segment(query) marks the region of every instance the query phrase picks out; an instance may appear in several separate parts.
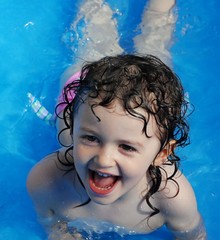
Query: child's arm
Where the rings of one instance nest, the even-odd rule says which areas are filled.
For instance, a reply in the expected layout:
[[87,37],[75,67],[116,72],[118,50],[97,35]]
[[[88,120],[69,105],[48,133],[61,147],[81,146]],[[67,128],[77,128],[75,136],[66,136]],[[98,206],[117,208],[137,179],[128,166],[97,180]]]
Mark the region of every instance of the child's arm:
[[[159,194],[159,203],[161,212],[164,214],[165,222],[167,226],[172,232],[176,240],[203,240],[207,239],[206,236],[206,230],[203,221],[197,208],[197,204],[194,192],[190,184],[183,174],[179,172],[174,179],[177,182],[169,181],[166,186]],[[165,169],[169,176],[170,167],[166,166]],[[179,187],[179,191],[177,195],[176,194],[178,190],[176,183],[177,183]]]
[[[27,188],[31,198],[33,202],[38,216],[38,220],[44,228],[48,236],[48,240],[70,240],[74,239],[83,240],[82,236],[76,232],[72,233],[69,233],[68,228],[66,222],[60,221],[56,213],[61,201],[60,199],[61,193],[60,195],[61,190],[58,185],[62,185],[62,179],[66,179],[63,176],[64,172],[59,170],[59,163],[57,161],[57,153],[54,153],[46,157],[33,167],[29,174],[27,181]],[[62,193],[65,195],[65,192]]]
[[56,153],[54,153],[48,156],[47,156],[33,167],[30,172],[27,179],[27,189],[30,196],[32,200],[37,213],[38,219],[39,221],[47,231],[51,226],[56,223],[56,221],[54,211],[52,205],[52,199],[54,196],[53,192],[55,179],[53,178],[53,174],[52,174],[54,167],[55,163],[54,158],[56,158]]
[[175,236],[175,240],[206,240],[207,238],[206,230],[204,224],[202,217],[200,215],[200,219],[198,225],[193,229],[189,231],[172,231],[174,236]]

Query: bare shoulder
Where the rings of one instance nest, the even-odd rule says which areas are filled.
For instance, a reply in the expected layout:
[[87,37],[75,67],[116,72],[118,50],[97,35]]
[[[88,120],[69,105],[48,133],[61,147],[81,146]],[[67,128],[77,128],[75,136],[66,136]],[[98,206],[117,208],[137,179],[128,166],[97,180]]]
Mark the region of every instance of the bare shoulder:
[[47,187],[51,187],[56,181],[60,176],[62,174],[60,168],[59,170],[58,155],[58,151],[47,156],[36,164],[31,170],[28,176],[27,181],[27,187],[30,194],[35,192],[36,191],[46,190]]
[[[179,171],[178,171],[172,179],[167,181],[163,182],[161,189],[156,195],[158,204],[162,213],[164,216],[166,224],[169,228],[175,231],[187,231],[197,227],[200,221],[200,215],[197,208],[197,203],[195,195],[193,189],[191,185],[185,176]],[[173,166],[164,166],[163,168],[169,177],[173,172]]]
[[34,166],[31,170],[28,176],[27,181],[27,188],[31,198],[36,208],[36,210],[40,218],[49,217],[53,215],[57,210],[58,203],[60,202],[60,192],[63,191],[64,195],[68,193],[65,192],[68,191],[68,187],[66,187],[72,179],[71,175],[65,174],[65,167],[59,162],[58,157],[59,153],[59,159],[65,161],[64,152],[62,149],[61,151],[55,152],[47,156]]

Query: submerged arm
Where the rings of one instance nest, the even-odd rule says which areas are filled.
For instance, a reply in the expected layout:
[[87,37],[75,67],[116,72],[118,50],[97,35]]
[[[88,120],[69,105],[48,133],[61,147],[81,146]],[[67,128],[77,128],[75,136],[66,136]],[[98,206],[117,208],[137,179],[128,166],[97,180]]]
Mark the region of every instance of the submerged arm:
[[172,231],[175,238],[175,240],[206,240],[207,238],[207,236],[205,226],[202,217],[200,216],[199,222],[197,226],[194,228],[190,230],[180,231]]
[[[198,210],[196,198],[193,189],[188,181],[181,172],[178,172],[173,179],[175,181],[169,180],[163,189],[159,193],[160,204],[161,208],[161,212],[163,213],[166,225],[170,229],[173,234],[175,240],[206,240],[207,238],[205,226],[202,218]],[[169,173],[169,166],[164,169]]]

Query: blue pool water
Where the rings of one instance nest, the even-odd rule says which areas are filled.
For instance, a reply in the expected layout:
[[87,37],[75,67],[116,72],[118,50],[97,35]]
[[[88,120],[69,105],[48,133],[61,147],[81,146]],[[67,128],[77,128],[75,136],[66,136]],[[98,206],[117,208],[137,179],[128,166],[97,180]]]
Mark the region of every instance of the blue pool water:
[[[0,167],[0,239],[9,240],[21,240],[25,239],[36,240],[45,239],[45,235],[37,222],[32,204],[27,194],[25,184],[27,175],[31,167],[44,156],[58,147],[54,129],[48,126],[33,113],[29,105],[27,95],[28,91],[40,99],[47,108],[52,112],[58,92],[60,75],[72,61],[72,54],[66,38],[80,1],[68,0],[0,0],[0,117]],[[185,87],[190,96],[190,100],[195,106],[194,114],[190,117],[191,129],[191,145],[185,149],[181,151],[183,169],[194,187],[197,197],[199,207],[205,220],[210,240],[219,239],[220,193],[219,131],[220,127],[219,86],[219,72],[218,68],[220,56],[220,16],[218,11],[220,4],[217,0],[202,0],[198,1],[190,0],[177,0],[178,17],[172,50],[174,68],[182,80]],[[115,1],[111,0],[110,3],[113,9],[119,8],[120,12],[117,16],[120,20],[119,29],[122,36],[121,45],[129,51],[132,47],[130,43],[134,33],[127,30],[129,25],[133,29],[140,20],[140,14],[145,1],[139,0],[129,0],[132,7],[127,4],[128,0]],[[161,240],[171,239],[168,233],[163,229],[153,235],[145,236],[132,236],[127,239],[150,239]],[[134,18],[128,17],[134,14]],[[103,239],[107,239],[106,235]]]

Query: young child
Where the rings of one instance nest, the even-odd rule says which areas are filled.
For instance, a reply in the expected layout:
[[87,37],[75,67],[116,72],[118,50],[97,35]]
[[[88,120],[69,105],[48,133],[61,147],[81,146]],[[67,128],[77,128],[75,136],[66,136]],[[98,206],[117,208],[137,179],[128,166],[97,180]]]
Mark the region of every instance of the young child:
[[[60,134],[60,141],[65,147],[47,157],[38,163],[30,172],[27,183],[28,189],[35,205],[40,220],[47,230],[49,239],[84,239],[77,234],[79,223],[86,221],[95,226],[98,221],[107,222],[130,231],[145,233],[151,232],[165,224],[173,233],[175,239],[206,239],[206,234],[203,222],[197,209],[196,200],[191,186],[178,168],[179,159],[175,152],[176,147],[187,145],[188,133],[188,125],[185,118],[188,104],[184,99],[183,89],[176,75],[163,63],[157,58],[150,55],[143,57],[139,55],[121,55],[122,51],[116,40],[108,44],[111,54],[99,50],[103,50],[103,46],[92,46],[91,42],[96,42],[96,36],[93,31],[97,26],[102,9],[109,20],[103,23],[108,25],[107,29],[115,33],[114,24],[111,18],[111,9],[105,4],[98,0],[99,6],[96,14],[91,15],[87,10],[91,9],[90,1],[85,1],[82,12],[89,21],[86,30],[90,35],[88,45],[85,44],[88,58],[92,63],[88,64],[79,72],[82,61],[77,63],[67,74],[64,78],[63,83],[68,79],[63,90],[56,110],[58,115],[57,124]],[[167,49],[171,36],[172,28],[169,11],[174,6],[174,0],[151,0],[142,20],[147,24],[141,24],[141,34],[135,37],[134,41],[136,52],[154,53],[170,65],[170,55]],[[86,50],[81,48],[79,52],[79,59],[83,59]],[[98,60],[99,56],[120,54],[116,57],[106,57]],[[93,50],[92,56],[89,49]]]
[[158,58],[148,55],[143,57],[134,55],[120,55],[116,57],[106,57],[98,61],[85,65],[82,70],[79,78],[66,86],[63,91],[65,102],[64,119],[71,133],[73,144],[70,148],[57,151],[44,159],[33,168],[29,176],[27,185],[41,221],[51,235],[51,239],[59,239],[63,236],[71,235],[68,231],[68,224],[63,231],[60,225],[79,219],[90,219],[109,222],[135,232],[148,233],[160,227],[164,224],[171,230],[175,238],[187,240],[206,239],[206,232],[198,210],[194,193],[190,184],[178,168],[179,157],[175,153],[176,148],[187,144],[188,134],[188,125],[186,121],[186,113],[188,104],[184,99],[184,94],[182,86],[177,76],[162,62]]

